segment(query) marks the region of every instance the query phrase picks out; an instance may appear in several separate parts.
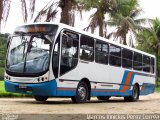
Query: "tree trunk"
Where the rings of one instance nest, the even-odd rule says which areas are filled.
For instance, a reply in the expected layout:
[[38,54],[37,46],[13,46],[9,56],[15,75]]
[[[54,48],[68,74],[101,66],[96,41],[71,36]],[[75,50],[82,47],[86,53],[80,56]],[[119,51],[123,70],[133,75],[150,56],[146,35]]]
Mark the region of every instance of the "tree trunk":
[[103,37],[104,33],[103,35],[103,24],[100,24],[99,27],[99,36]]
[[72,8],[72,1],[70,0],[61,0],[61,4],[63,5],[60,6],[61,8],[62,9],[60,22],[68,25],[71,25],[71,14],[72,10],[71,12]]
[[102,11],[98,12],[100,14],[99,17],[99,21],[98,19],[99,25],[99,36],[104,37],[104,29],[103,31],[104,27],[104,22],[103,22],[105,18],[103,17],[105,16],[101,15],[101,12]]
[[126,38],[126,34],[124,34],[123,37],[123,45],[127,45]]

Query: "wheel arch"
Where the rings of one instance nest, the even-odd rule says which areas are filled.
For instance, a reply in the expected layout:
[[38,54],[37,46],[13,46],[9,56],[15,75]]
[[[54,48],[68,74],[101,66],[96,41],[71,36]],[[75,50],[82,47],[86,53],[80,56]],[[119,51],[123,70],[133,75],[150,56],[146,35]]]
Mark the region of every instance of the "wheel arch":
[[139,88],[138,89],[140,93],[140,85],[137,83],[133,84],[135,85]]
[[88,78],[82,78],[79,83],[82,82],[86,83],[86,84],[88,88],[88,96],[87,100],[90,100],[91,94],[91,84]]
[[138,97],[139,99],[140,91],[140,87],[139,83],[136,83],[133,85],[138,87],[138,93],[139,93]]

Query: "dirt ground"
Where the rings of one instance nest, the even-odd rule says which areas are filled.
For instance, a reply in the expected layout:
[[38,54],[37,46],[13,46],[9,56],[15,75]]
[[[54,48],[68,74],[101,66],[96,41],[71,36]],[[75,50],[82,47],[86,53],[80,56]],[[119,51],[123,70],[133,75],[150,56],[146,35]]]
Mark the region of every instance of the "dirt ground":
[[99,101],[95,98],[93,98],[88,102],[84,104],[73,104],[69,98],[51,98],[46,101],[48,102],[36,102],[34,99],[30,98],[0,98],[0,113],[3,114],[50,114],[98,114],[160,114],[160,93],[156,93],[146,96],[141,96],[139,101],[137,102],[126,102],[121,98],[112,97],[109,101],[105,102],[106,101]]

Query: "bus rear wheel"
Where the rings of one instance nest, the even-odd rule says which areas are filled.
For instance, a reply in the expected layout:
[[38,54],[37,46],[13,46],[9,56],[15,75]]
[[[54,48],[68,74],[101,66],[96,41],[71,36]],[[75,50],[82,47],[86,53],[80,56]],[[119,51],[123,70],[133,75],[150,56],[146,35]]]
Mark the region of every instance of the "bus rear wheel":
[[103,100],[105,101],[110,100],[108,99],[112,96],[97,96],[98,101],[99,100]]
[[86,83],[84,82],[80,82],[78,85],[76,92],[76,95],[71,98],[73,103],[83,103],[87,101],[88,96],[89,92],[88,91],[88,87]]
[[34,97],[36,101],[40,101],[43,102],[47,100],[49,98],[46,96],[34,96]]
[[139,89],[138,85],[134,85],[133,87],[132,94],[131,96],[125,97],[124,96],[124,100],[130,102],[134,102],[139,100]]

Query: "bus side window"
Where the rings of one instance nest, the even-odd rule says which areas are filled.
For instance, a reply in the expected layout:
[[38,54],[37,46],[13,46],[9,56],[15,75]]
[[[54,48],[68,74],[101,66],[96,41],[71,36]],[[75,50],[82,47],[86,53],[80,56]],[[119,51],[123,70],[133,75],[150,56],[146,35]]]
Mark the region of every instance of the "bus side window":
[[149,57],[145,55],[143,55],[143,71],[146,72],[150,72],[150,57]]
[[154,71],[155,69],[154,65],[155,67],[155,59],[151,57],[151,71],[150,69],[151,73],[152,73],[156,72]]
[[133,52],[130,50],[123,48],[122,53],[122,67],[130,69],[132,69],[132,62]]
[[110,51],[110,56],[109,61],[110,65],[116,66],[120,67],[121,65],[121,47],[116,46],[114,45],[110,45],[109,49]]
[[80,44],[80,59],[88,61],[93,61],[94,59],[94,39],[90,37],[82,35],[81,37]]
[[60,35],[59,35],[55,43],[53,51],[52,65],[54,75],[56,79],[58,77],[59,63],[59,57],[60,43]]
[[135,70],[142,71],[142,54],[135,52],[134,51],[133,64],[133,69]]
[[95,48],[96,46],[95,51],[95,60],[97,63],[108,64],[108,52],[109,52],[108,48],[109,48],[107,43],[103,42],[97,40],[96,43],[96,44]]

